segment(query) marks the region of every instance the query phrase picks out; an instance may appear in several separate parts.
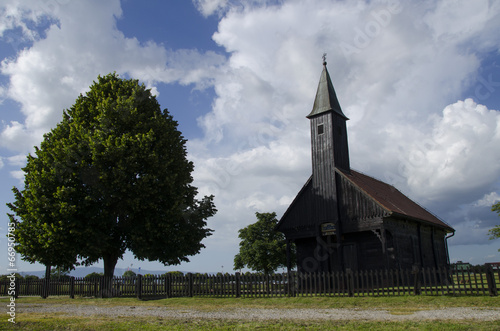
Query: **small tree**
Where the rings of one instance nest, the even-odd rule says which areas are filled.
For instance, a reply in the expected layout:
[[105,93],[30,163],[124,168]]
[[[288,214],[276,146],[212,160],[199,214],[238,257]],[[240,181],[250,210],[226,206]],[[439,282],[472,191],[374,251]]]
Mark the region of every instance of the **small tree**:
[[[10,276],[11,276],[10,274],[0,275],[0,280],[1,282],[5,282],[10,280]],[[20,280],[24,279],[22,275],[18,273],[15,273],[14,275],[16,279]]]
[[[256,213],[257,222],[239,230],[240,246],[239,252],[234,258],[234,269],[240,269],[246,266],[255,271],[262,272],[267,275],[271,273],[280,267],[286,267],[287,262],[286,241],[283,234],[274,230],[277,224],[276,213]],[[292,249],[292,264],[295,260],[294,253]]]
[[123,273],[123,277],[136,277],[136,273],[131,270],[128,270]]
[[178,276],[183,276],[184,274],[183,272],[179,271],[171,271],[167,272],[163,275],[167,276],[165,275]]
[[104,275],[103,273],[93,272],[88,274],[83,278],[88,279],[90,279],[99,278],[103,276]]
[[38,280],[40,279],[38,276],[34,275],[27,275],[23,278],[26,280],[31,280],[29,281]]
[[57,279],[61,280],[70,278],[69,273],[69,271],[71,270],[60,267],[52,268],[50,278],[53,279]]
[[[490,237],[489,239],[492,240],[498,238],[500,238],[500,225],[496,225],[494,228],[490,229],[488,233],[489,233]],[[499,217],[500,215],[500,201],[492,206],[492,211],[498,213]],[[499,252],[500,250],[500,249],[498,250]]]

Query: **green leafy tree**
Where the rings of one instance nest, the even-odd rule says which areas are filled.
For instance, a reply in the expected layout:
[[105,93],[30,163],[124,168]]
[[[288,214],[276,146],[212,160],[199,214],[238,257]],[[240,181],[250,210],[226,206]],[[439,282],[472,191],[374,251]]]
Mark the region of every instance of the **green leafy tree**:
[[72,269],[77,264],[90,265],[103,258],[105,277],[112,277],[117,262],[128,248],[138,260],[157,260],[166,265],[176,265],[199,253],[204,246],[201,241],[213,232],[207,228],[206,219],[217,213],[211,195],[196,200],[197,190],[192,184],[193,163],[186,159],[185,139],[177,129],[177,124],[166,109],[162,111],[155,97],[139,81],[122,79],[114,73],[99,78],[85,95],[80,95],[73,106],[64,112],[62,121],[46,135],[34,155],[28,155],[23,191],[14,187],[15,201],[7,205],[15,213],[8,216],[15,227],[16,249],[26,261]]
[[[274,229],[278,222],[276,218],[276,213],[255,213],[258,221],[244,228],[239,230],[240,246],[239,252],[234,259],[234,269],[240,269],[246,266],[255,271],[262,272],[267,275],[271,273],[280,267],[285,267],[287,263],[286,242],[284,234],[276,231]],[[291,261],[295,261],[293,248]]]
[[[0,278],[0,282],[5,282],[10,281],[10,278],[8,278],[12,275],[11,274],[7,274],[5,275],[1,275]],[[23,276],[18,273],[15,273],[14,275],[16,279],[20,280],[24,279]]]
[[137,275],[134,271],[130,270],[128,270],[123,273],[123,277],[136,277]]
[[51,273],[50,278],[54,279],[66,279],[70,278],[69,274],[70,270],[69,269],[65,269],[61,267],[59,267],[51,269]]
[[40,278],[38,276],[34,275],[27,275],[23,278],[26,280],[31,280],[31,281],[35,280],[39,280]]
[[183,276],[184,274],[183,272],[179,271],[168,271],[170,272],[166,272],[164,275],[180,276]]
[[103,276],[104,275],[103,273],[93,272],[88,274],[83,278],[88,279],[90,279],[99,278]]
[[[500,238],[500,225],[496,225],[495,227],[489,230],[490,240],[497,239],[495,238]],[[496,212],[500,217],[500,201],[492,206],[492,211]],[[499,250],[500,252],[500,249]]]

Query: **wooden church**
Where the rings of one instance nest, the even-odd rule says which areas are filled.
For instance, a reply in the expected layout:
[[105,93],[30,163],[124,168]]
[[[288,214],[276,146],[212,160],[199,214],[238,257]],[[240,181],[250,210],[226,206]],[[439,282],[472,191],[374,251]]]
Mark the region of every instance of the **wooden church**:
[[435,267],[448,266],[449,262],[447,240],[455,230],[390,185],[350,168],[346,123],[348,119],[342,111],[324,61],[321,75],[312,111],[306,116],[310,121],[312,157],[312,174],[279,221],[276,230],[285,234],[289,251],[291,242],[296,244],[297,267],[299,272],[310,272],[381,269],[411,269],[417,267]]

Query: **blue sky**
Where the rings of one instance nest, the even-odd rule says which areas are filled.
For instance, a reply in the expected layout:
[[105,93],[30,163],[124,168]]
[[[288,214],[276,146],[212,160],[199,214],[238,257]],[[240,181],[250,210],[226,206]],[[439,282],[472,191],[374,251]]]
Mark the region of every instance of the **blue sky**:
[[[156,94],[162,108],[169,108],[187,140],[189,157],[195,164],[194,178],[201,195],[214,194],[219,213],[208,221],[215,234],[204,241],[207,248],[183,265],[163,267],[160,263],[136,261],[130,253],[117,263],[118,268],[132,267],[152,270],[231,271],[238,245],[237,230],[255,221],[255,212],[276,212],[280,217],[311,173],[309,124],[305,116],[310,112],[321,70],[322,54],[327,53],[328,68],[345,114],[349,117],[348,128],[351,164],[353,168],[390,183],[431,211],[457,230],[449,245],[451,261],[463,260],[476,264],[500,260],[500,242],[488,240],[487,231],[500,221],[489,209],[500,197],[500,60],[500,3],[493,1],[439,0],[420,2],[391,0],[369,1],[283,1],[249,0],[95,1],[55,0],[46,2],[5,0],[0,8],[0,273],[6,273],[7,252],[5,239],[8,209],[4,204],[13,200],[11,187],[22,187],[22,171],[27,154],[61,118],[62,110],[70,107],[80,93],[84,93],[98,75],[116,71],[120,76],[138,78]],[[24,263],[18,258],[19,271],[43,270],[41,265]]]

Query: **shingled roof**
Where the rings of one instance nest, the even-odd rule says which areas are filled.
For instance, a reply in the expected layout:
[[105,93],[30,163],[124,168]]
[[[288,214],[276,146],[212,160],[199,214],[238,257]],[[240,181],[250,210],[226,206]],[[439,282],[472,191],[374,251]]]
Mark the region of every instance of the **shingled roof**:
[[356,186],[378,204],[396,217],[399,216],[411,218],[418,221],[422,221],[436,225],[443,228],[448,232],[454,232],[454,229],[421,206],[407,197],[393,186],[369,176],[351,169],[350,174],[339,169],[336,169],[339,174]]
[[323,70],[321,74],[312,111],[305,117],[310,118],[315,116],[326,112],[333,111],[347,120],[348,119],[343,113],[341,108],[334,88],[332,83],[326,66],[327,62],[323,62]]

